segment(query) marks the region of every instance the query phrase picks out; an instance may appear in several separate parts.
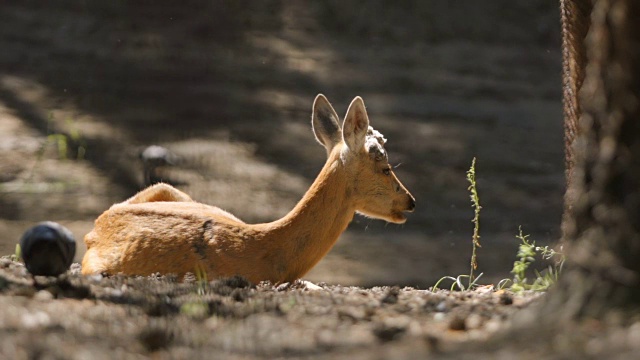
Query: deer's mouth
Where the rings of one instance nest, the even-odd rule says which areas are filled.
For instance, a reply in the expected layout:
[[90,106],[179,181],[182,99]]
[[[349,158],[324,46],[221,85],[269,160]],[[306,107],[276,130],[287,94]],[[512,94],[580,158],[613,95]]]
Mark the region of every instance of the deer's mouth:
[[394,212],[391,216],[390,222],[398,224],[402,224],[405,223],[407,219],[406,215],[402,212]]

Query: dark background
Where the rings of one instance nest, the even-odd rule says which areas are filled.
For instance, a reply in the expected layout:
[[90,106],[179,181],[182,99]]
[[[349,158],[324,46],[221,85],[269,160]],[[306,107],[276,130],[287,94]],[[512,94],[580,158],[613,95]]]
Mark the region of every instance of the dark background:
[[472,216],[465,173],[476,156],[478,185],[482,207],[479,268],[488,283],[508,276],[516,254],[518,226],[540,244],[553,244],[558,239],[564,181],[562,141],[560,25],[556,0],[451,1],[145,1],[2,1],[0,5],[0,254],[11,254],[22,232],[37,221],[56,220],[71,228],[81,244],[77,260],[83,255],[82,236],[91,229],[93,219],[112,204],[128,198],[142,187],[142,168],[137,154],[151,143],[168,147],[179,159],[177,165],[163,170],[163,175],[198,201],[220,206],[248,222],[267,222],[283,215],[295,205],[322,166],[326,152],[315,142],[310,125],[311,104],[316,93],[325,93],[341,116],[354,95],[364,98],[372,125],[387,137],[391,163],[400,165],[395,172],[417,199],[417,210],[403,226],[357,217],[329,255],[306,278],[345,285],[397,285],[430,286],[442,276],[466,273],[471,252]]

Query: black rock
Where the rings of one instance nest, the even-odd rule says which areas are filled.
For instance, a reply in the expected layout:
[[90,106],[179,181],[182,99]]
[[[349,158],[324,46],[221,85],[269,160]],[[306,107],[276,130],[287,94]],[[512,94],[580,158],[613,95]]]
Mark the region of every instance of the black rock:
[[48,221],[39,224],[31,228],[24,233],[20,241],[21,253],[27,269],[32,275],[57,276],[67,271],[72,263],[76,252],[76,243],[72,233],[68,229],[57,223]]

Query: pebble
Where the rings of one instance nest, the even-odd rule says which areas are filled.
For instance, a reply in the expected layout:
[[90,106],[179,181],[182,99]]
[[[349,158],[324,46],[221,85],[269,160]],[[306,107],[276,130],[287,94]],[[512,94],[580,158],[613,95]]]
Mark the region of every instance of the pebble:
[[37,311],[35,312],[22,314],[21,321],[24,327],[28,329],[33,329],[41,327],[47,327],[51,322],[50,316],[46,313],[41,311]]
[[52,293],[46,290],[40,290],[34,295],[33,299],[39,301],[49,301],[53,299],[54,297]]
[[439,312],[444,312],[448,310],[448,307],[445,301],[441,301],[436,307],[435,310]]
[[467,317],[465,324],[467,329],[476,329],[480,328],[483,324],[483,320],[481,316],[476,314],[472,314]]

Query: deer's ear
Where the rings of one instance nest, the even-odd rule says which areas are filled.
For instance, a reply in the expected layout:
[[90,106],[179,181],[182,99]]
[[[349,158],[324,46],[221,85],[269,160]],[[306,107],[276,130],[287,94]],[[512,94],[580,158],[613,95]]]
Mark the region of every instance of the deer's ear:
[[339,125],[339,119],[337,114],[332,106],[324,95],[318,94],[315,99],[313,104],[312,123],[313,130],[316,138],[327,150],[327,153],[330,153],[334,146],[341,141],[342,136],[342,132]]
[[342,131],[344,140],[350,150],[356,150],[362,148],[364,145],[366,136],[369,126],[369,122],[363,100],[359,97],[354,98],[349,107],[344,122]]

